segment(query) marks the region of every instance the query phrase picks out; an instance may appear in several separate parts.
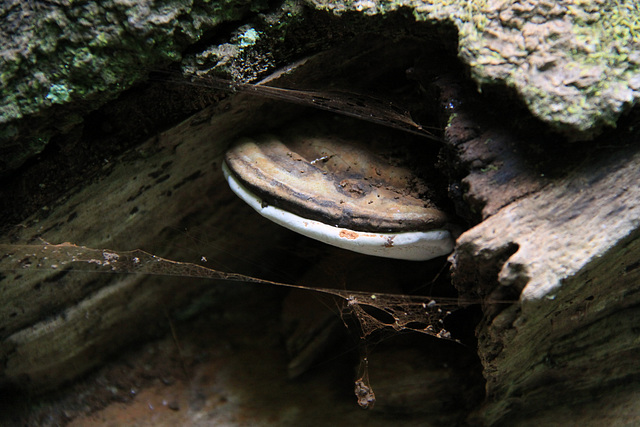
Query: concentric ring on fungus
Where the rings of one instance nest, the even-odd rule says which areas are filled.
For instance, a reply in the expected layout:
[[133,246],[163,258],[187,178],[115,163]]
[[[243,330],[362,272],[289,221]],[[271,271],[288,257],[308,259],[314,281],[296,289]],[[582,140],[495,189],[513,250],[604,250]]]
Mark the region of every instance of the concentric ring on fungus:
[[261,215],[289,229],[331,245],[369,255],[410,260],[425,260],[448,254],[453,250],[454,240],[447,228],[448,216],[426,196],[428,185],[397,158],[376,143],[364,143],[326,136],[300,137],[284,142],[272,135],[264,135],[255,139],[243,138],[226,152],[223,170],[231,189]]

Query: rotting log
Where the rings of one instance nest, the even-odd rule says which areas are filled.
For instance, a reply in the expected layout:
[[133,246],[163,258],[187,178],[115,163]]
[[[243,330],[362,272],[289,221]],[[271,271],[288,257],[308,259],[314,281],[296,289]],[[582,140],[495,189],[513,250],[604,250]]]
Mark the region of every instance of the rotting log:
[[[484,298],[486,316],[478,331],[479,351],[487,381],[487,403],[476,414],[476,421],[487,424],[580,421],[584,424],[630,422],[637,413],[637,290],[638,162],[636,114],[623,119],[617,129],[592,142],[569,144],[547,132],[513,104],[504,93],[482,98],[445,77],[437,81],[443,106],[453,108],[446,134],[452,185],[451,194],[461,217],[476,225],[461,236],[452,259],[454,284],[466,295]],[[225,239],[225,245],[253,238],[276,245],[282,235],[263,222],[254,222],[248,209],[234,219],[244,227],[227,229],[229,223],[217,221],[235,201],[218,173],[219,154],[236,133],[277,123],[284,116],[253,104],[249,108],[221,105],[154,139],[104,168],[113,181],[96,180],[52,206],[54,212],[8,237],[15,242],[37,242],[39,237],[55,242],[71,241],[97,247],[144,248],[167,256],[155,249],[182,246],[184,250],[170,252],[173,258],[193,260],[189,241],[175,229],[197,225]],[[29,389],[52,388],[98,364],[124,344],[150,333],[165,309],[188,304],[191,295],[202,295],[204,286],[139,277],[99,277],[86,281],[77,275],[49,272],[34,277],[4,275],[15,287],[2,287],[3,381]],[[274,246],[238,245],[253,258],[264,257]],[[520,302],[506,308],[495,302],[520,298]],[[206,256],[226,261],[224,250]],[[299,75],[314,74],[302,67]],[[133,332],[123,337],[123,327]],[[220,209],[212,216],[211,205]]]
[[[275,128],[292,121],[289,132],[302,127],[302,121],[317,112],[288,104],[268,102],[256,96],[236,94],[106,164],[103,172],[49,207],[45,216],[31,217],[5,237],[2,243],[37,244],[69,242],[81,245],[118,251],[140,248],[160,256],[182,261],[199,262],[204,255],[206,266],[268,278],[271,270],[284,270],[294,278],[302,260],[314,267],[323,251],[302,241],[289,232],[261,219],[230,192],[220,172],[220,159],[226,148],[236,137]],[[242,298],[264,300],[280,291],[235,285],[216,286],[206,282],[195,283],[182,278],[165,278],[57,270],[8,271],[3,278],[2,336],[3,386],[19,388],[35,394],[55,389],[100,365],[132,342],[148,339],[167,329],[170,319],[183,318],[203,310],[219,311],[221,316],[236,309],[225,302]],[[311,58],[277,83],[285,85],[301,80],[310,85],[340,76],[351,76],[365,63],[377,70],[359,82],[375,83],[389,71],[386,67],[405,67],[423,47],[416,38],[382,43],[373,48],[366,38],[359,38],[360,45],[349,45]],[[431,388],[429,395],[442,399],[424,406],[417,393],[412,402],[393,388],[395,369],[387,369],[390,398],[379,408],[400,409],[423,418],[425,408],[440,406],[440,401],[456,408],[443,410],[442,419],[461,420],[480,398],[481,381],[476,359],[467,348],[443,341],[454,354],[464,353],[465,361],[459,370],[449,357],[437,383],[442,391]],[[348,273],[368,286],[371,280],[367,264],[360,259],[346,266],[365,265],[350,272],[339,272],[333,285],[338,286]],[[389,130],[351,120],[345,122],[347,132],[368,132],[380,134]],[[390,277],[400,280],[406,277],[407,269],[386,270],[377,281]],[[438,360],[415,367],[415,371],[438,370],[445,362]],[[451,59],[430,55],[434,63],[445,64]],[[342,120],[324,115],[329,128]],[[427,275],[422,270],[419,284],[432,277],[430,267]],[[465,396],[465,405],[455,406],[458,396]],[[370,49],[356,58],[364,44]],[[438,272],[444,261],[434,263]],[[348,72],[339,73],[344,63]],[[368,263],[383,264],[375,258]],[[337,262],[327,264],[338,269]],[[232,255],[242,254],[242,261]]]
[[[487,400],[477,419],[488,425],[554,425],[572,423],[591,425],[603,423],[633,424],[640,413],[638,402],[640,366],[638,324],[640,317],[640,284],[638,277],[640,210],[640,153],[637,112],[626,118],[616,131],[609,132],[592,142],[568,144],[516,116],[505,114],[511,120],[505,121],[472,105],[461,103],[447,130],[447,141],[471,170],[463,181],[469,214],[481,216],[481,222],[459,237],[452,259],[453,283],[464,293],[479,295],[485,299],[485,316],[478,330],[479,353],[487,382]],[[468,99],[456,84],[444,84],[442,94]],[[520,303],[504,309],[492,302],[519,296]],[[495,106],[499,115],[503,107]]]
[[[227,188],[220,170],[220,159],[229,140],[256,112],[260,102],[253,99],[249,108],[242,99],[236,99],[219,115],[206,111],[138,147],[107,167],[104,176],[69,194],[52,208],[52,212],[45,218],[29,220],[5,237],[4,243],[37,244],[72,242],[98,248],[124,250],[144,248],[158,255],[170,255],[186,261],[197,261],[206,254],[214,267],[239,268],[238,259],[231,256],[241,246],[246,261],[267,258],[272,246],[246,243],[263,240],[277,244],[280,238],[276,226],[251,219],[251,210],[241,205]],[[98,366],[120,348],[145,337],[151,337],[165,330],[169,317],[181,317],[199,305],[218,300],[221,304],[231,294],[251,292],[250,288],[221,286],[181,279],[139,275],[99,274],[62,268],[57,270],[4,271],[2,278],[0,316],[2,323],[2,381],[4,385],[40,392],[52,389]],[[260,270],[251,271],[251,264],[241,263],[249,274],[261,274]],[[205,246],[197,242],[204,235],[208,240]]]

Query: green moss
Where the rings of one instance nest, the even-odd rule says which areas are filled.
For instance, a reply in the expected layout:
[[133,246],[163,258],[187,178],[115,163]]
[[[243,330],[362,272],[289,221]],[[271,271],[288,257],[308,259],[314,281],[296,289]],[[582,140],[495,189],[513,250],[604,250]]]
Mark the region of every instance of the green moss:
[[[620,92],[620,87],[628,87],[628,82],[640,75],[638,55],[640,48],[640,3],[635,0],[582,0],[557,2],[552,12],[551,3],[533,3],[526,9],[516,2],[512,6],[484,1],[462,1],[445,0],[421,3],[416,8],[415,17],[424,20],[449,20],[459,29],[459,54],[471,67],[472,76],[481,84],[501,82],[516,87],[533,113],[562,130],[578,130],[588,134],[601,125],[613,123],[630,103],[629,96],[635,100],[639,95],[637,91]],[[566,69],[565,62],[581,69],[580,76],[585,77],[602,69],[601,78],[572,86],[579,91],[558,89],[555,93],[551,85],[545,86],[540,79],[540,86],[534,88],[526,74],[536,63],[521,66],[531,54],[519,39],[523,25],[533,23],[538,27],[541,45],[534,48],[558,59],[558,70]],[[542,25],[554,22],[571,22],[573,36],[560,32],[545,32]],[[521,56],[504,58],[500,47],[510,44],[507,50]],[[617,83],[617,92],[609,89],[612,83]],[[554,78],[562,80],[562,71]],[[492,40],[500,40],[492,46]],[[547,75],[555,74],[552,69]]]
[[[145,76],[148,70],[181,59],[184,48],[197,41],[204,32],[225,21],[238,20],[250,10],[258,11],[266,5],[265,0],[171,0],[161,3],[145,0],[128,5],[114,0],[106,0],[101,2],[69,2],[64,7],[51,4],[30,10],[14,30],[15,35],[3,49],[6,53],[0,60],[0,124],[18,131],[0,135],[0,148],[20,142],[28,151],[31,147],[30,140],[53,125],[60,129],[68,129],[74,113],[84,114],[100,106]],[[19,119],[37,114],[37,119],[24,124]],[[251,42],[252,33],[247,33],[243,40],[248,46]],[[80,99],[84,102],[76,104],[71,103]],[[6,159],[5,164],[16,163]],[[72,110],[67,113],[61,106]],[[48,108],[55,103],[57,108]]]
[[[16,59],[3,64],[0,78],[3,85],[0,107],[0,123],[4,123],[38,111],[47,105],[42,102],[48,100],[55,103],[65,103],[71,99],[70,94],[85,97],[102,97],[108,93],[115,93],[130,84],[142,75],[145,69],[152,68],[160,63],[179,60],[184,47],[198,40],[204,31],[223,21],[237,19],[251,7],[259,9],[258,5],[265,2],[237,1],[183,0],[165,4],[141,3],[133,7],[123,9],[118,2],[106,1],[94,6],[95,10],[88,10],[85,2],[72,2],[64,8],[45,8],[34,10],[32,19],[38,22],[37,34],[25,34],[25,39],[20,47],[20,40],[16,41]],[[44,85],[32,77],[36,73],[46,76]],[[253,34],[248,32],[242,42],[250,45]],[[115,18],[123,13],[127,15],[127,19]],[[26,87],[22,82],[31,82]],[[142,72],[130,72],[137,69]]]
[[452,125],[453,120],[457,118],[457,113],[452,113],[448,118],[447,124],[446,126],[448,127]]
[[[640,23],[640,4],[635,0],[565,0],[557,2],[556,15],[548,16],[549,4],[534,2],[532,8],[518,8],[520,3],[489,2],[485,0],[397,0],[368,2],[309,0],[306,4],[338,14],[357,10],[361,15],[386,14],[401,8],[411,8],[416,20],[452,23],[458,30],[460,57],[471,66],[471,75],[480,84],[500,82],[516,88],[534,114],[561,129],[587,131],[603,123],[612,123],[639,93],[628,89],[628,82],[637,80],[639,75]],[[183,50],[221,22],[240,20],[245,14],[274,8],[265,0],[171,0],[160,3],[144,0],[128,6],[114,0],[95,3],[71,1],[64,7],[36,7],[27,18],[38,24],[18,31],[14,46],[8,46],[4,51],[13,53],[1,64],[0,122],[6,126],[24,116],[45,111],[52,104],[64,105],[75,99],[82,99],[84,112],[99,106],[142,77],[148,69],[181,59]],[[262,14],[230,41],[230,52],[210,50],[207,60],[229,70],[234,75],[244,75],[250,67],[266,69],[274,61],[263,52],[276,52],[290,32],[290,24],[306,25],[299,12],[302,6],[298,0],[287,0],[278,8],[280,15],[270,21]],[[516,41],[521,36],[523,23],[544,23],[545,19],[572,23],[573,38],[564,42],[560,33],[541,34],[544,49],[567,62],[558,64],[559,69],[577,69],[588,83],[590,74],[600,68],[603,76],[590,84],[569,83],[564,95],[540,84],[532,84],[525,73],[533,66],[523,67],[530,52]],[[505,45],[511,43],[506,52],[490,46],[491,40],[504,40]],[[510,13],[515,19],[505,23],[500,10]],[[21,129],[16,137],[29,136],[30,129]]]
[[492,164],[484,168],[481,168],[481,172],[484,173],[495,171],[498,171],[499,169],[497,166]]
[[44,97],[49,100],[55,104],[62,104],[70,100],[73,89],[68,89],[65,85],[59,84],[53,84],[50,88],[49,93]]
[[260,33],[253,28],[249,28],[243,33],[238,36],[238,45],[240,48],[244,48],[255,45],[257,41],[260,37]]

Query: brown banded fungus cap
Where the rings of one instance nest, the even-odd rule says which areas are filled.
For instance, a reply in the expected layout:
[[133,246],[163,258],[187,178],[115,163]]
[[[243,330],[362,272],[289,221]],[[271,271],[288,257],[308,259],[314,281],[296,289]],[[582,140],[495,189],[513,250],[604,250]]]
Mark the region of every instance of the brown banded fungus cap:
[[453,248],[453,240],[447,228],[448,216],[430,200],[429,186],[408,167],[390,144],[382,146],[377,141],[368,144],[340,139],[336,137],[300,137],[284,142],[272,135],[265,135],[255,139],[242,139],[227,151],[224,166],[226,176],[233,190],[261,214],[290,229],[333,245],[363,253],[394,258],[421,260],[448,254]]

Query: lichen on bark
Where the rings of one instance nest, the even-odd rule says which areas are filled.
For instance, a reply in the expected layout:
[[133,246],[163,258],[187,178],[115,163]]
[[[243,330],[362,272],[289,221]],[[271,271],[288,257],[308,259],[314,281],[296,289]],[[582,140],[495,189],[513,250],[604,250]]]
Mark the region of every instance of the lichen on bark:
[[46,2],[11,2],[0,7],[0,17],[3,21],[3,48],[0,54],[2,92],[0,96],[0,148],[3,154],[0,170],[13,169],[44,147],[49,139],[58,132],[63,133],[81,121],[83,115],[110,100],[139,80],[152,68],[180,59],[184,49],[199,40],[204,33],[222,22],[240,19],[245,13],[264,7],[266,2],[248,0],[234,1],[220,1],[178,0],[167,3],[160,3],[150,0],[135,2],[116,0],[98,2],[86,1],[64,1],[57,4]]
[[316,6],[340,13],[353,10],[368,14],[380,14],[403,7],[410,8],[418,20],[450,21],[457,27],[459,34],[459,56],[470,66],[471,74],[479,86],[500,84],[514,88],[533,114],[572,140],[588,139],[600,133],[603,126],[614,126],[621,114],[629,110],[640,95],[640,6],[633,0],[616,1],[612,0],[504,0],[428,1],[402,0],[389,2],[375,1],[335,2],[315,0]]

